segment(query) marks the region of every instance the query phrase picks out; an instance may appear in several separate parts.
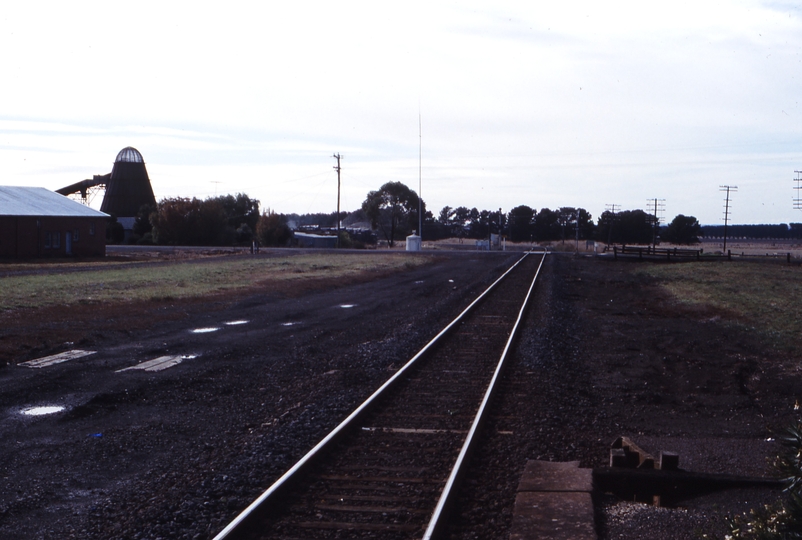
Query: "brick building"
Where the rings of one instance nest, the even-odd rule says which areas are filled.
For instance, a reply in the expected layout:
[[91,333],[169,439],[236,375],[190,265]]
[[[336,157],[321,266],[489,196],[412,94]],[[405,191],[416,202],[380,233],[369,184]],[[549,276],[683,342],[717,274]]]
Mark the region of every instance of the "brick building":
[[63,256],[104,256],[106,245],[105,233],[108,215],[88,207],[56,193],[43,188],[30,187],[0,186],[0,258],[29,258]]

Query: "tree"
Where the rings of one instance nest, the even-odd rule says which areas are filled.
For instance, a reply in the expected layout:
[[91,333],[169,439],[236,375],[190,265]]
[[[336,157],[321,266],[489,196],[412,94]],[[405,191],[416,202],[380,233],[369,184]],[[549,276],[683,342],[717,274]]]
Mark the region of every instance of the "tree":
[[394,246],[394,241],[408,235],[413,229],[417,229],[418,221],[418,207],[419,203],[417,194],[401,182],[387,182],[379,190],[369,192],[366,199],[362,204],[362,208],[370,220],[373,228],[380,230],[387,240],[390,247]]
[[576,208],[570,207],[561,207],[557,212],[557,218],[560,229],[561,239],[564,244],[567,236],[569,239],[575,236],[574,232],[578,217]]
[[111,215],[108,223],[106,229],[106,242],[112,244],[117,243],[121,243],[124,239],[125,233],[124,228],[122,224],[118,222],[116,216]]
[[534,233],[534,225],[535,211],[530,207],[525,205],[521,205],[510,210],[508,219],[510,240],[514,242],[521,242],[530,241]]
[[286,246],[292,237],[292,232],[287,225],[284,217],[274,212],[268,208],[260,216],[256,226],[256,236],[261,246]]
[[217,199],[210,198],[202,201],[196,198],[179,198],[163,199],[159,201],[155,218],[151,220],[153,225],[152,233],[155,242],[160,244],[177,245],[229,245],[234,242],[235,230],[229,226],[226,213],[221,202]]
[[140,237],[142,237],[148,233],[150,233],[152,229],[152,223],[151,219],[155,219],[154,215],[157,211],[157,207],[149,204],[145,204],[140,207],[133,225],[132,232]]
[[534,230],[535,240],[540,241],[555,240],[561,238],[562,231],[559,220],[560,216],[559,211],[553,211],[547,208],[542,208],[535,217]]
[[[557,212],[557,222],[560,227],[561,238],[563,242],[567,239],[586,239],[592,237],[594,229],[591,214],[582,208],[562,207]],[[579,230],[577,235],[577,227]]]
[[676,244],[693,244],[701,242],[698,237],[701,233],[701,226],[695,217],[691,216],[685,216],[679,213],[668,226],[663,234],[662,239],[668,242]]
[[227,217],[228,225],[235,229],[241,228],[244,223],[250,230],[254,231],[260,218],[259,207],[259,201],[251,198],[247,195],[239,192],[236,196],[228,195],[217,197]]
[[597,239],[607,242],[629,244],[651,244],[654,216],[641,210],[619,212],[615,214],[606,211],[599,217],[597,231]]
[[445,225],[450,225],[454,216],[454,210],[450,206],[446,206],[441,209],[439,215],[439,219],[438,217],[439,222]]
[[466,207],[462,206],[458,207],[454,210],[452,221],[455,225],[462,227],[467,223],[471,216],[471,211]]

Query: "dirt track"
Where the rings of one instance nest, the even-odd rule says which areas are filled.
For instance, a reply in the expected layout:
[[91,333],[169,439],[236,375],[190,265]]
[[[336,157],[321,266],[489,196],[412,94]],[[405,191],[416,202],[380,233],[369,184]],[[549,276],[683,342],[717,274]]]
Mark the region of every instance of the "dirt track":
[[[512,254],[439,253],[433,265],[363,283],[324,284],[306,291],[259,291],[228,298],[108,309],[85,305],[65,311],[21,312],[0,331],[0,346],[16,342],[13,358],[6,347],[6,360],[14,362],[69,348],[96,349],[98,354],[39,370],[12,365],[0,369],[0,456],[0,538],[209,538],[428,339],[510,262]],[[512,373],[516,391],[500,399],[495,430],[515,433],[503,440],[490,435],[478,458],[477,481],[466,489],[452,535],[461,538],[503,538],[510,521],[514,487],[526,458],[580,460],[586,468],[606,464],[606,447],[617,435],[629,435],[650,450],[678,450],[682,467],[698,471],[766,474],[766,458],[777,446],[765,440],[792,420],[800,372],[781,373],[777,357],[754,335],[727,325],[717,314],[684,310],[660,294],[652,281],[633,275],[634,264],[560,255],[551,257],[538,293],[539,307],[529,314]],[[604,538],[687,538],[709,526],[723,532],[723,513],[766,499],[771,493],[724,493],[690,501],[681,509],[653,509],[600,498],[599,527]],[[115,371],[152,358],[170,354],[199,355],[163,372]],[[55,403],[68,407],[64,413],[30,419],[17,414],[25,406]],[[190,334],[192,328],[220,326],[222,330],[206,334]],[[468,509],[478,499],[484,509],[480,514]],[[237,327],[221,325],[234,320],[250,321]],[[475,486],[492,483],[490,492]]]

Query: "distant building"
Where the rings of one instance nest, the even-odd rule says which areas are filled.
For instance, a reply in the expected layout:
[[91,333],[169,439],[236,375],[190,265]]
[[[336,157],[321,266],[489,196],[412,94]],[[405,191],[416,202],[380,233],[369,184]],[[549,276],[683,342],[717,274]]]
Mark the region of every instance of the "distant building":
[[294,231],[294,241],[298,247],[313,248],[335,248],[337,245],[337,236],[305,233]]
[[104,256],[106,243],[106,226],[109,216],[44,188],[32,187],[0,186],[0,258],[28,258],[62,256]]

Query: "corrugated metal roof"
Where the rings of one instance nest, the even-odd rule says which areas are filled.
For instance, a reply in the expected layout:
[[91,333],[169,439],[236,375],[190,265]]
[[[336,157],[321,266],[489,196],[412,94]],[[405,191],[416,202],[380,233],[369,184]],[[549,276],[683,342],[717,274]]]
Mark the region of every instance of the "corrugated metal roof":
[[0,186],[0,215],[11,216],[58,216],[81,217],[109,217],[104,213],[100,212],[47,189],[38,187]]

